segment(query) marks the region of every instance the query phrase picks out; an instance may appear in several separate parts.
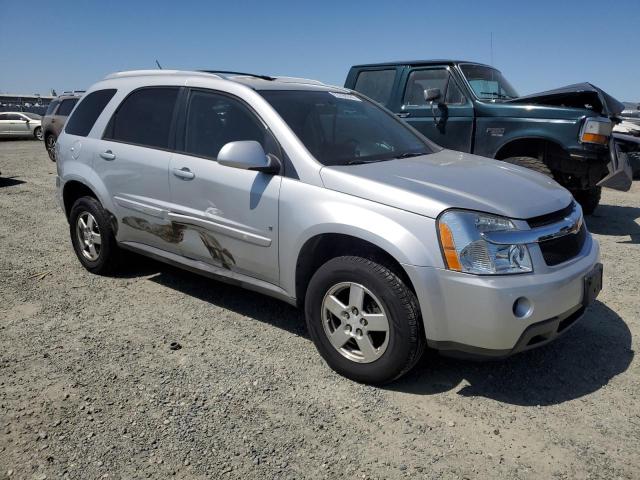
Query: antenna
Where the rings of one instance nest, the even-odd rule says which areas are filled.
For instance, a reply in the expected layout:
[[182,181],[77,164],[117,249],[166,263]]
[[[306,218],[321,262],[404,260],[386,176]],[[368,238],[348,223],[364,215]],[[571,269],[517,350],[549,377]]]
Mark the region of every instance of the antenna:
[[490,65],[493,66],[494,66],[493,53],[493,32],[491,32],[490,35]]
[[155,62],[158,68],[161,69],[162,69],[162,67],[156,58]]

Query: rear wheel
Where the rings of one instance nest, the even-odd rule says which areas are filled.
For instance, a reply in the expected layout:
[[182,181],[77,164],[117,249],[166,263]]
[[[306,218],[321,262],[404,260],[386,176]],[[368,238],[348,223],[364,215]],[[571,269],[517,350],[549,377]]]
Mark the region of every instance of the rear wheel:
[[82,265],[89,271],[93,273],[103,275],[111,273],[117,269],[121,255],[121,251],[117,244],[112,226],[107,213],[96,199],[92,197],[82,197],[74,203],[69,216],[70,234],[74,250]]
[[40,127],[36,127],[34,130],[34,136],[37,140],[42,141],[43,139],[43,135],[42,128]]
[[539,159],[534,157],[519,156],[517,157],[510,157],[502,161],[524,167],[545,175],[549,177],[553,178],[553,173],[543,161]]
[[56,160],[55,153],[56,139],[55,135],[51,134],[48,134],[45,139],[45,147],[49,156],[50,160],[55,162]]
[[308,329],[319,352],[332,369],[344,376],[359,382],[374,384],[383,384],[395,380],[409,371],[421,357],[426,343],[418,304],[415,296],[400,277],[386,267],[366,258],[351,256],[333,258],[319,268],[310,281],[305,300],[305,311]]
[[584,214],[588,215],[593,214],[600,201],[601,197],[601,187],[593,187],[593,188],[582,190],[577,190],[571,191],[575,199],[581,206]]

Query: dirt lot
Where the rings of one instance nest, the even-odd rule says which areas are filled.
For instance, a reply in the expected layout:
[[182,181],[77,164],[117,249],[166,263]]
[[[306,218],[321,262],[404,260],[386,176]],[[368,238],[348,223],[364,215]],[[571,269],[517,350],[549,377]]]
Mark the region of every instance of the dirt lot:
[[[601,243],[606,283],[600,298],[567,336],[549,346],[496,363],[476,363],[426,355],[413,374],[385,389],[359,385],[335,375],[321,360],[306,333],[301,313],[281,302],[143,259],[135,260],[117,279],[92,276],[79,265],[68,240],[68,226],[54,198],[55,164],[49,161],[40,141],[4,141],[0,143],[0,441],[0,478],[233,478],[639,478],[640,474],[640,364],[634,353],[640,331],[640,181],[630,193],[604,192],[603,205],[586,221]],[[181,350],[170,350],[170,342],[179,342]]]

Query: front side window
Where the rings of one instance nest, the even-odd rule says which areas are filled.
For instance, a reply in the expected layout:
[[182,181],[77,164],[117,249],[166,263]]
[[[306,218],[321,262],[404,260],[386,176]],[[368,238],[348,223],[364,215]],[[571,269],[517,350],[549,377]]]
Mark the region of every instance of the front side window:
[[41,115],[29,112],[23,112],[22,116],[23,115],[29,119],[32,120],[40,120],[42,119]]
[[490,100],[495,101],[512,99],[519,97],[516,91],[498,70],[487,66],[470,64],[462,64],[460,67],[468,82],[477,97],[481,100]]
[[169,136],[179,87],[150,87],[140,89],[135,91],[125,98],[116,111],[110,121],[104,135],[104,139],[145,146],[164,149],[169,148],[170,140]]
[[96,90],[85,97],[84,97],[67,122],[64,132],[74,135],[83,136],[87,136],[104,108],[117,91],[114,89]]
[[67,116],[70,114],[78,100],[77,98],[72,98],[74,99],[66,99],[61,102],[57,112],[57,115],[63,116]]
[[358,75],[354,89],[366,96],[386,106],[390,100],[396,73],[396,69],[387,69],[385,70],[362,71]]
[[284,90],[258,91],[273,107],[298,137],[313,156],[323,165],[345,165],[388,160],[431,153],[437,150],[437,146],[419,137],[399,120],[372,102],[360,96],[348,93],[327,91]]
[[415,70],[410,73],[404,95],[403,104],[407,106],[426,106],[427,104],[424,95],[425,90],[437,88],[439,89],[444,99],[444,103],[448,105],[460,105],[466,103],[466,100],[460,89],[447,69],[439,68],[441,69],[435,69]]
[[273,138],[262,124],[250,110],[238,100],[218,93],[196,90],[192,90],[189,96],[184,141],[184,152],[192,155],[215,159],[223,146],[228,142],[253,140],[259,142],[268,153],[274,153]]

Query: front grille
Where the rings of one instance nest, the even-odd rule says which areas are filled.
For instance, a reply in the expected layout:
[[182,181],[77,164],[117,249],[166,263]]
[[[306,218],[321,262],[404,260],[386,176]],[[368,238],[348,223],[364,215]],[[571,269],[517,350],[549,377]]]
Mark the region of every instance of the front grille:
[[574,201],[570,201],[572,202],[566,207],[560,210],[547,214],[535,217],[529,218],[527,222],[531,228],[535,228],[543,226],[552,224],[558,222],[562,220],[573,212],[575,205]]
[[539,243],[544,259],[547,265],[554,266],[569,260],[577,256],[582,249],[586,239],[586,229],[584,223],[576,234],[569,234],[558,238],[545,241]]

